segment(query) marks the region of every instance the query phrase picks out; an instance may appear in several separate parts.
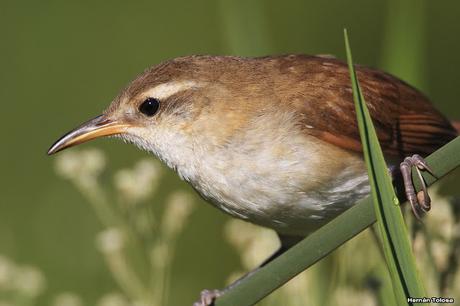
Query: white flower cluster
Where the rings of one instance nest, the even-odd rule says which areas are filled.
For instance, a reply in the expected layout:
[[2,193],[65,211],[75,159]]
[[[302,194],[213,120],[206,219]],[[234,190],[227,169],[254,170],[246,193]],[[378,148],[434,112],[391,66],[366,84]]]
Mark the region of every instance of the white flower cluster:
[[434,239],[431,242],[431,247],[436,265],[438,269],[446,269],[448,265],[448,256],[452,241],[458,233],[458,226],[455,226],[454,214],[450,199],[446,197],[441,196],[437,186],[435,186],[430,189],[430,195],[432,199],[432,202],[435,207],[428,213],[425,219],[426,229]]
[[[284,305],[289,306],[307,306],[320,305],[326,301],[332,305],[357,305],[352,303],[345,303],[342,299],[344,293],[352,292],[358,297],[362,297],[365,305],[376,305],[375,300],[369,292],[363,291],[355,294],[352,288],[347,286],[341,287],[343,290],[335,294],[333,284],[328,283],[329,279],[334,279],[331,273],[337,265],[334,258],[332,258],[320,263],[298,275],[274,293],[266,298],[260,304],[266,306]],[[224,229],[225,237],[238,251],[244,270],[249,271],[255,268],[277,250],[279,243],[275,232],[240,220],[233,219],[227,222]],[[233,282],[245,273],[233,273],[229,279],[229,283]],[[318,284],[325,281],[330,288],[324,288]],[[356,303],[356,298],[352,300]],[[326,290],[332,290],[328,293]]]
[[32,301],[44,292],[46,285],[46,281],[42,272],[36,267],[28,265],[18,265],[5,256],[0,255],[0,297],[4,291],[14,295],[19,295],[25,297],[29,300]]
[[109,293],[101,297],[98,301],[96,305],[99,306],[133,306],[123,294],[116,292],[112,292],[114,293]]
[[[56,162],[56,170],[59,175],[71,181],[85,197],[92,206],[96,214],[105,228],[96,238],[96,245],[103,255],[110,272],[121,289],[122,294],[109,294],[104,296],[97,302],[97,306],[143,306],[162,305],[167,295],[165,291],[170,287],[164,282],[169,279],[174,251],[174,243],[190,215],[193,207],[193,202],[189,194],[182,192],[173,192],[167,199],[160,225],[156,226],[155,216],[152,206],[148,201],[157,189],[162,175],[160,163],[150,158],[141,160],[132,167],[115,172],[113,179],[113,185],[107,187],[99,182],[100,176],[105,167],[105,156],[98,150],[90,149],[79,151],[71,150],[60,155]],[[64,305],[72,306],[72,299],[68,296],[62,296],[58,301]],[[146,278],[145,271],[152,271]]]
[[161,167],[157,161],[150,159],[143,159],[136,163],[133,169],[124,169],[117,172],[114,177],[114,184],[121,197],[130,204],[135,204],[146,199],[156,191],[161,175]]
[[225,236],[230,243],[237,249],[240,254],[242,263],[245,269],[252,269],[261,263],[279,247],[279,244],[277,236],[274,232],[268,229],[253,225],[253,224],[236,219],[231,219],[225,226],[224,230]]
[[77,295],[73,293],[69,292],[64,292],[59,294],[54,298],[53,302],[53,306],[82,306],[84,305],[82,299]]
[[64,178],[77,181],[84,184],[93,184],[97,178],[105,168],[106,162],[105,156],[100,149],[88,149],[79,151],[73,150],[63,152],[57,156],[55,164],[55,169],[58,174]]
[[[460,225],[452,205],[456,205],[453,198],[440,195],[438,184],[430,188],[430,194],[433,206],[429,213],[425,216],[423,226],[420,226],[422,230],[416,231],[413,246],[415,256],[419,265],[425,266],[420,271],[426,287],[429,288],[429,293],[435,296],[442,294],[450,296],[460,297],[460,270],[459,259],[453,267],[452,258],[457,257],[460,249]],[[440,277],[445,278],[442,281]]]
[[187,192],[180,191],[176,191],[171,194],[167,200],[164,215],[162,219],[162,234],[166,237],[173,237],[177,235],[182,229],[185,223],[192,211],[194,206],[191,197]]
[[125,242],[125,236],[122,230],[115,228],[109,228],[98,234],[96,240],[96,244],[99,250],[103,253],[114,253],[118,252],[124,248]]
[[153,246],[150,253],[150,257],[152,264],[153,268],[159,269],[163,268],[170,254],[169,246],[163,243],[157,243],[157,244]]

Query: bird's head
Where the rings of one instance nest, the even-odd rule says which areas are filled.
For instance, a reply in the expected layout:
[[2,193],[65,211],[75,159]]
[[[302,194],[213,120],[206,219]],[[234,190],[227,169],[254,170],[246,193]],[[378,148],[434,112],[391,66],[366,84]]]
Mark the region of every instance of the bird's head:
[[238,81],[230,71],[234,69],[230,63],[239,60],[230,58],[221,60],[228,62],[222,63],[212,57],[189,57],[176,59],[154,67],[147,70],[136,78],[119,94],[102,114],[84,123],[63,136],[52,145],[47,154],[53,154],[70,147],[104,136],[117,136],[155,154],[173,167],[177,167],[179,162],[187,162],[185,156],[193,151],[201,151],[223,144],[237,130],[243,125],[247,118],[248,107],[240,104],[235,94],[241,90],[232,89]]

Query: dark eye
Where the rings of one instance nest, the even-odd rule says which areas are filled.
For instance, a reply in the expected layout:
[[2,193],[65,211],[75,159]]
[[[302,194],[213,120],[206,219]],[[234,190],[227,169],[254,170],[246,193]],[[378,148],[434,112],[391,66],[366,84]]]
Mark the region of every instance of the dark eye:
[[139,111],[145,115],[150,117],[151,116],[155,115],[155,114],[158,110],[160,105],[159,100],[154,98],[147,98],[139,107]]

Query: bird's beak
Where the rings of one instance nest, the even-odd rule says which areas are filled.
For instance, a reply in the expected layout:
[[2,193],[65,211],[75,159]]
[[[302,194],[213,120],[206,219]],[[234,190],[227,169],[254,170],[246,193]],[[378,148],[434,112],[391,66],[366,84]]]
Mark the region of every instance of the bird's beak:
[[48,151],[48,155],[56,153],[69,147],[83,143],[93,139],[105,136],[120,134],[124,133],[128,125],[108,118],[106,115],[101,115],[84,123],[78,127],[64,135],[53,144]]

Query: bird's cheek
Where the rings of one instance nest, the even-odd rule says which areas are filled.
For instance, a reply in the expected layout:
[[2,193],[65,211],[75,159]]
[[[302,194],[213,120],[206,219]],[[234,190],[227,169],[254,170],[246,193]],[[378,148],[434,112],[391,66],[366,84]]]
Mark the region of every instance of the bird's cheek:
[[122,135],[124,139],[129,139],[131,143],[133,141],[136,145],[140,145],[142,142],[142,147],[145,147],[148,143],[149,147],[153,143],[155,139],[155,135],[154,131],[148,128],[142,127],[131,127],[126,130],[126,134]]

